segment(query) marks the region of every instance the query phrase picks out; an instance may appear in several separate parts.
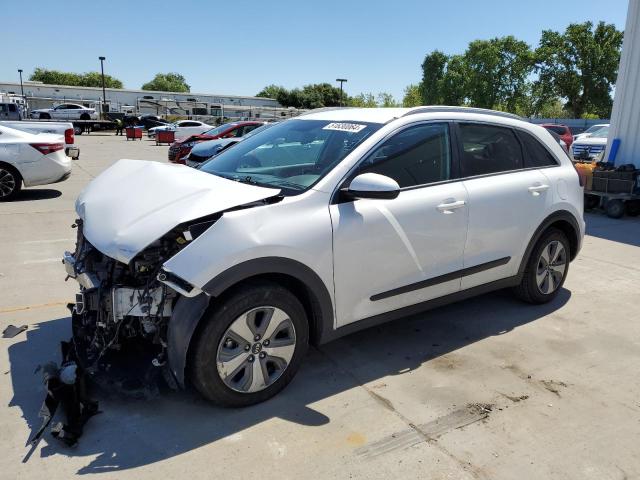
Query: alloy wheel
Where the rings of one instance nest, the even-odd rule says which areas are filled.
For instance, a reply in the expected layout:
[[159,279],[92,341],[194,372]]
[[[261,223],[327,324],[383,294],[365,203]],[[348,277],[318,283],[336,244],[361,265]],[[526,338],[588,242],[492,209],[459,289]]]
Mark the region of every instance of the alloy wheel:
[[537,286],[540,292],[546,295],[550,294],[557,290],[561,283],[565,273],[567,264],[567,259],[566,250],[561,242],[555,240],[548,243],[543,249],[539,258],[536,271],[536,280]]
[[16,186],[16,179],[14,175],[11,171],[0,168],[0,198],[8,197],[15,190]]
[[287,313],[277,307],[262,306],[246,312],[233,321],[222,337],[217,352],[217,369],[221,379],[232,390],[243,393],[254,393],[265,389],[277,381],[287,368],[294,354],[296,343],[296,334],[294,325]]

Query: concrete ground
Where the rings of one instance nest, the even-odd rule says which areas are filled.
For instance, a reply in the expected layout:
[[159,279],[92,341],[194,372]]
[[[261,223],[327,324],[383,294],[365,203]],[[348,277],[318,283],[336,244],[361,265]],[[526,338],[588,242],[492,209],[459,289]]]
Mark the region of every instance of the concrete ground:
[[94,134],[77,138],[83,154],[65,183],[25,190],[15,202],[0,204],[0,327],[28,324],[29,330],[11,339],[0,339],[0,402],[8,407],[0,409],[0,479],[46,478],[53,480],[88,474],[100,474],[100,478],[136,479],[157,478],[297,478],[554,479],[628,479],[640,477],[640,321],[640,220],[634,219],[611,220],[598,213],[587,215],[588,235],[560,296],[549,306],[528,306],[515,301],[508,293],[499,292],[364,331],[311,351],[293,383],[274,400],[243,410],[226,410],[208,405],[191,392],[165,394],[149,402],[100,397],[101,414],[91,419],[77,448],[66,450],[46,436],[27,461],[26,439],[40,424],[37,414],[45,394],[35,367],[58,356],[59,341],[70,336],[67,304],[77,289],[74,281],[65,282],[60,254],[73,246],[74,199],[85,184],[118,158],[139,158],[166,161],[167,147],[157,147],[148,140],[129,142],[120,137]]

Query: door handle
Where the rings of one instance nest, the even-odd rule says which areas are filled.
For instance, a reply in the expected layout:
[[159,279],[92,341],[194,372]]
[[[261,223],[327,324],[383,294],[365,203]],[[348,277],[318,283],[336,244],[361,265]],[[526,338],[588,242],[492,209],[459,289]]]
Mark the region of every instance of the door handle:
[[543,184],[538,184],[528,187],[528,191],[534,196],[539,196],[541,191],[542,192],[547,190],[550,188],[549,185]]
[[453,213],[454,210],[464,207],[466,205],[466,201],[462,200],[458,201],[454,201],[440,204],[435,207],[441,212],[446,214],[449,213]]

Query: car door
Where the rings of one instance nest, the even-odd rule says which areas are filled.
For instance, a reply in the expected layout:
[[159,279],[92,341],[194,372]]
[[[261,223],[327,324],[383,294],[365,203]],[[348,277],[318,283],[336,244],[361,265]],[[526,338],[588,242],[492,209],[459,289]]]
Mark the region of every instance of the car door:
[[396,199],[379,199],[335,200],[330,208],[333,230],[335,298],[339,326],[459,291],[460,279],[457,273],[462,267],[467,224],[466,191],[457,177],[448,124],[428,122],[411,125],[390,136],[361,161],[344,186],[357,174],[371,172],[388,176],[396,180],[402,189]]
[[517,273],[522,255],[535,229],[541,223],[552,200],[552,194],[548,179],[536,168],[527,168],[524,164],[521,144],[514,130],[505,126],[482,123],[456,123],[459,143],[461,171],[468,196],[469,220],[464,256],[464,268],[467,273],[462,276],[461,285],[462,290],[513,276]]
[[50,115],[52,119],[64,119],[64,120],[68,119],[68,115],[67,106],[66,104],[62,104],[53,108]]

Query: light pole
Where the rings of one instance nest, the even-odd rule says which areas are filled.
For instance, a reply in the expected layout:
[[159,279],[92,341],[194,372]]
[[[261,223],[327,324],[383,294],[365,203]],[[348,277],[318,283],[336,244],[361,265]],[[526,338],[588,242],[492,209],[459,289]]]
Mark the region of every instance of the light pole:
[[103,62],[107,58],[103,56],[100,56],[99,59],[101,63],[102,88],[103,90],[103,99],[101,111],[101,116],[103,120],[105,118],[104,113],[105,113],[106,101],[106,96],[105,83]]
[[346,80],[348,79],[341,78],[337,78],[336,81],[340,83],[340,106],[343,106],[343,83],[348,81]]
[[22,69],[18,69],[20,79],[21,93],[21,94],[24,100],[24,94],[23,83],[22,74],[23,70]]

